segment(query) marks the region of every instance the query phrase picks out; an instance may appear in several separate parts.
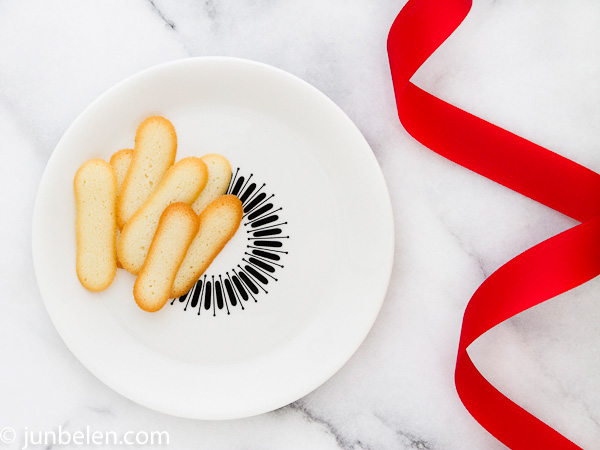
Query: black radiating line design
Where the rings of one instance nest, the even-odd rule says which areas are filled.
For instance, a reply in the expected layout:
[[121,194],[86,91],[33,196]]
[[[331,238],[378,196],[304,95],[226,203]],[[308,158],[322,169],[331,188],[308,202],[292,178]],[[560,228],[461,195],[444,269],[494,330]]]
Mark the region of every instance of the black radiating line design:
[[234,292],[233,288],[229,279],[225,279],[224,283],[227,294],[229,297],[230,302],[233,308],[237,305],[237,296]]
[[183,310],[197,310],[197,315],[201,315],[201,311],[212,311],[214,317],[220,312],[230,314],[237,310],[245,310],[244,304],[251,300],[258,303],[258,296],[268,293],[267,287],[278,280],[276,273],[284,268],[284,259],[288,253],[285,249],[285,244],[289,237],[285,232],[287,222],[284,218],[285,213],[282,207],[276,205],[276,195],[268,192],[267,183],[258,183],[252,173],[246,175],[238,167],[233,174],[226,193],[238,196],[242,202],[244,213],[241,226],[237,233],[245,233],[247,241],[246,250],[240,261],[234,261],[231,270],[220,274],[203,275],[188,293],[171,301],[171,305],[185,303]]

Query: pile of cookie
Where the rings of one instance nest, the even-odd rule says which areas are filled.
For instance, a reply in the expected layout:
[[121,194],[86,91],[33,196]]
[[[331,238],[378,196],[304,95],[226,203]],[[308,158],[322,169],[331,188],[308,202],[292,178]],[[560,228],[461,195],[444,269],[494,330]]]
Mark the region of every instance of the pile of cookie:
[[243,214],[242,202],[234,195],[225,195],[231,178],[231,166],[225,157],[215,154],[185,158],[175,163],[177,138],[173,124],[163,117],[153,116],[144,120],[137,130],[134,149],[125,149],[114,154],[109,163],[100,159],[93,159],[83,164],[75,174],[74,185],[77,212],[76,221],[77,255],[76,272],[82,285],[90,291],[102,291],[111,285],[119,266],[137,276],[133,292],[135,301],[143,310],[151,312],[160,310],[170,298],[178,297],[188,292],[235,233],[240,225]]

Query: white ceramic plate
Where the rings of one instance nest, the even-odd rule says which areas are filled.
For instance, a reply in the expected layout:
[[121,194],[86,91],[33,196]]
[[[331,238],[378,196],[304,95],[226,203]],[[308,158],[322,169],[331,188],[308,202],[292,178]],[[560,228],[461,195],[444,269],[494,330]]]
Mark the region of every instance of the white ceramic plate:
[[[194,58],[167,63],[132,76],[100,96],[71,125],[51,155],[40,185],[33,218],[33,255],[38,284],[49,315],[69,349],[99,379],[132,401],[169,414],[198,419],[231,419],[267,412],[299,399],[326,381],[353,355],[369,331],[382,305],[391,272],[394,244],[393,221],[388,191],[373,153],[356,126],[331,100],[301,79],[265,64],[230,58]],[[240,229],[188,297],[171,301],[154,315],[138,308],[132,297],[133,276],[120,269],[112,285],[102,293],[90,293],[79,284],[75,270],[75,213],[73,178],[78,167],[91,157],[108,160],[116,150],[133,147],[136,128],[148,115],[162,115],[173,122],[178,136],[177,158],[219,152],[229,159],[237,175],[230,188],[243,198],[247,213]]]

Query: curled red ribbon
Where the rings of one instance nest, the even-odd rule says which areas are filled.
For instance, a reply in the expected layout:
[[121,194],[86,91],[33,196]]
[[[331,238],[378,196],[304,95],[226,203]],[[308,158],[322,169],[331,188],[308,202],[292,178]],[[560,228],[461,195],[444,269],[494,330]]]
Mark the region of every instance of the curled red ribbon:
[[410,78],[426,60],[452,33],[469,13],[472,0],[410,0],[397,17],[388,35],[388,53],[399,117],[406,130],[417,140],[435,152],[471,170],[577,220],[582,223],[527,250],[504,265],[485,280],[472,297],[464,314],[455,372],[455,384],[459,397],[472,416],[496,438],[512,449],[581,449],[572,442],[506,397],[490,384],[477,369],[467,353],[468,346],[477,338],[498,324],[523,311],[584,283],[600,274],[600,175],[574,162],[440,100],[411,83]]

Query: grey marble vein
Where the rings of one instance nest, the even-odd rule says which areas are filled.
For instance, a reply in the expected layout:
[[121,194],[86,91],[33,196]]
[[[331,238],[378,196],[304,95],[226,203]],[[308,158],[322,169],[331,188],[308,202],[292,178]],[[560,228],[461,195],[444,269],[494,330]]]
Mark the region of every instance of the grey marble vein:
[[150,4],[153,9],[159,16],[164,22],[167,26],[169,26],[172,30],[176,30],[175,23],[171,20],[169,20],[158,6],[156,5],[155,0],[147,0]]
[[368,447],[364,447],[362,443],[359,440],[351,441],[344,437],[342,432],[335,427],[330,421],[312,411],[301,401],[297,401],[286,407],[300,413],[305,419],[322,427],[335,438],[339,448],[346,450],[356,450],[357,448],[368,449]]

